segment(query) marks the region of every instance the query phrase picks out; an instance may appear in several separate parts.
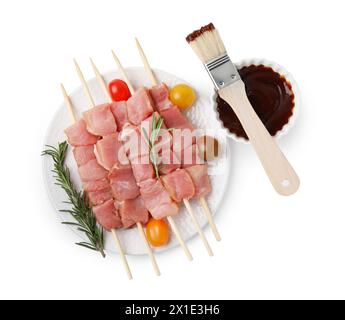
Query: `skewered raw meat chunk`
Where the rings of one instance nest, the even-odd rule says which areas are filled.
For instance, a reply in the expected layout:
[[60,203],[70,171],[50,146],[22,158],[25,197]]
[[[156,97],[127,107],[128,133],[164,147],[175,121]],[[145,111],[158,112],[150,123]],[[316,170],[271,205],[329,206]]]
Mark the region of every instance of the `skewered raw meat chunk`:
[[145,88],[141,88],[135,92],[127,101],[127,109],[128,117],[130,122],[135,125],[139,125],[141,122],[147,118],[153,113],[152,100],[147,89]]
[[109,188],[109,183],[108,179],[105,179],[104,177],[104,179],[88,181],[84,181],[83,183],[83,187],[84,191],[88,192],[95,191],[99,191]]
[[147,209],[146,208],[143,200],[141,196],[139,196],[134,199],[126,200],[122,202],[118,203],[119,210],[122,222],[124,228],[128,228],[139,222],[143,224],[146,224],[149,218],[149,214]]
[[99,224],[103,226],[103,228],[110,232],[111,229],[123,227],[122,226],[122,224],[121,219],[112,199],[107,201],[100,205],[93,207],[93,211]]
[[88,192],[87,193],[88,198],[92,206],[96,206],[101,204],[109,200],[113,198],[112,195],[111,190],[108,185],[108,187],[106,189],[98,191],[94,191]]
[[173,107],[161,111],[160,113],[163,118],[164,118],[165,123],[168,128],[181,129],[188,129],[193,132],[194,128],[193,126],[182,113],[178,107],[174,106]]
[[102,179],[107,178],[108,174],[108,171],[103,168],[104,167],[100,166],[97,160],[90,160],[90,161],[86,163],[86,164],[79,167],[79,174],[82,181],[85,182],[93,181]]
[[194,165],[196,166],[192,166],[185,169],[188,173],[193,181],[195,188],[195,193],[194,197],[197,198],[204,197],[211,192],[211,187],[206,165]]
[[[155,116],[157,122],[159,120],[160,116],[160,115],[156,110],[153,114],[141,122],[140,127],[145,129],[149,136],[151,136],[152,130],[153,117]],[[166,127],[163,121],[161,128],[162,129],[166,129]]]
[[162,153],[158,155],[159,159],[159,173],[163,175],[169,174],[170,173],[180,168],[181,166],[181,161],[171,149],[166,149],[168,150],[163,150],[163,152]]
[[94,148],[93,144],[89,146],[79,146],[74,148],[73,152],[75,160],[76,161],[78,166],[81,166],[85,164],[91,160],[95,159]]
[[119,139],[119,133],[113,133],[104,137],[96,143],[96,152],[95,152],[98,163],[103,167],[109,171],[115,164],[120,163],[127,164],[128,160],[126,156],[124,147]]
[[185,129],[189,129],[192,131],[194,128],[192,124],[189,121],[183,114],[180,109],[175,106],[169,99],[169,89],[166,84],[163,83],[153,87],[149,91],[153,101],[155,107],[162,116],[168,128]]
[[109,175],[110,185],[115,199],[119,201],[125,200],[132,199],[136,198],[140,193],[134,177],[132,169],[130,165],[125,165],[117,164],[110,170]]
[[121,141],[124,147],[125,152],[127,156],[130,161],[135,158],[149,154],[149,147],[143,136],[142,136],[140,131],[140,127],[135,126],[130,124],[126,124],[120,134],[119,138]]
[[188,173],[183,169],[179,169],[162,177],[162,182],[172,199],[177,202],[180,202],[184,199],[190,199],[194,196],[195,192],[195,188],[192,180]]
[[[161,128],[158,132],[156,139],[155,145],[155,149],[159,152],[165,149],[169,149],[172,144],[172,137],[165,124],[163,120],[163,122]],[[140,126],[139,126],[142,137],[144,138],[144,131],[147,133],[148,137],[152,137],[153,116],[154,117],[155,116],[157,122],[161,117],[158,112],[154,112],[152,115],[143,121],[142,121]],[[147,140],[144,141],[147,143]]]
[[[194,197],[197,198],[203,197],[212,191],[206,165],[200,164],[205,162],[199,157],[197,147],[194,137],[184,138],[184,130],[173,130],[173,151],[175,155],[181,159],[182,167],[185,168],[193,182],[195,189]],[[169,89],[165,84],[161,84],[150,89],[150,93],[155,104],[156,108],[164,119],[165,123],[168,128],[183,129],[188,129],[193,131],[193,126],[175,105],[173,106],[169,99]]]
[[98,139],[98,137],[88,132],[86,126],[86,122],[82,119],[81,119],[74,124],[66,129],[65,128],[65,133],[68,139],[69,144],[73,146],[87,146],[92,145],[96,143]]
[[151,214],[155,219],[161,219],[167,216],[172,216],[178,214],[178,205],[174,202],[173,202],[168,193],[160,181],[156,179],[149,179],[140,183],[140,191],[145,204],[145,205]]
[[149,155],[144,155],[146,156],[141,156],[132,160],[131,163],[132,169],[136,182],[139,183],[148,179],[153,179],[155,176],[155,172],[153,167],[149,159]]
[[86,122],[87,126],[87,130],[94,135],[103,136],[116,132],[117,128],[115,120],[110,108],[110,104],[104,104],[95,107],[83,113],[83,116]]
[[113,102],[111,105],[111,110],[115,119],[117,127],[117,130],[120,131],[122,130],[124,126],[128,121],[127,106],[125,101],[121,101],[119,102]]
[[169,99],[169,89],[166,84],[162,83],[158,85],[153,87],[149,90],[151,96],[154,103],[155,108],[160,112],[166,109],[172,108],[174,106],[170,100]]

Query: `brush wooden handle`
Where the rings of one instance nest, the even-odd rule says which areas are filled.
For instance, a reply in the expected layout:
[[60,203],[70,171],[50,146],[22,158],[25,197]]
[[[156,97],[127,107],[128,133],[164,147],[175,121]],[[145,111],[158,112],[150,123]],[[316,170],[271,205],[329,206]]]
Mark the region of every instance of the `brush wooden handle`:
[[298,177],[294,170],[288,161],[255,112],[248,99],[243,81],[240,80],[225,88],[219,90],[219,94],[222,99],[229,103],[239,119],[264,168],[274,188],[279,194],[287,196],[293,194],[298,190],[300,182]]

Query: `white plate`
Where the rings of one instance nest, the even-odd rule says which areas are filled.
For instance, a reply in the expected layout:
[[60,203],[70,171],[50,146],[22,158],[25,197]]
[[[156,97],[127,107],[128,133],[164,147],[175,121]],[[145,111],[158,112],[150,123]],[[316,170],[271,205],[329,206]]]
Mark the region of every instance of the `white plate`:
[[[229,151],[229,143],[225,136],[224,130],[221,129],[210,103],[210,99],[199,93],[198,98],[194,106],[186,112],[187,117],[199,128],[219,130],[217,137],[220,141],[221,150],[223,151],[222,156],[216,163],[210,163],[209,169],[213,192],[206,198],[213,213],[217,211],[221,203],[226,190],[229,177],[230,167],[230,160],[229,153],[225,154],[225,150]],[[63,221],[71,221],[70,216],[59,212],[59,210],[67,206],[62,203],[67,199],[64,192],[54,184],[54,180],[51,170],[53,166],[52,160],[48,157],[43,157],[43,174],[47,191],[51,202],[55,210]],[[71,120],[66,108],[65,104],[61,104],[58,110],[54,116],[46,134],[44,145],[50,145],[55,146],[60,142],[66,140],[63,130],[71,124]],[[145,248],[137,229],[118,230],[118,233],[126,254],[146,254]],[[181,206],[180,214],[174,218],[185,241],[197,234],[191,220],[185,209]],[[149,87],[150,83],[143,68],[136,67],[126,69],[130,81],[136,87],[145,86]],[[71,99],[78,116],[84,111],[90,107],[81,86],[71,93]],[[101,89],[97,80],[94,78],[87,82],[97,105],[106,101],[105,96]],[[155,69],[155,73],[159,81],[164,82],[169,86],[186,82],[169,73]],[[73,180],[80,189],[81,185],[76,166],[71,151],[70,147],[66,160],[66,164],[70,169]],[[198,203],[193,200],[192,205],[194,209],[201,226],[208,224]],[[106,233],[105,240],[105,248],[108,253],[117,252],[109,233]],[[117,78],[122,78],[117,71],[107,72],[104,77],[108,81]],[[173,236],[168,245],[162,248],[155,250],[158,251],[165,250],[174,247],[178,244],[176,239]],[[75,231],[83,240],[86,240],[82,234],[78,232],[72,227],[71,229]]]

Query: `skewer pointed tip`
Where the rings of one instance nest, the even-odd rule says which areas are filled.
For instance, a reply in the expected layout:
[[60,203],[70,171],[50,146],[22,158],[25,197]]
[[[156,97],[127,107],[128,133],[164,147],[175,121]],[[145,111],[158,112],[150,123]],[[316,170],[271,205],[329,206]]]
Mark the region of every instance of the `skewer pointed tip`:
[[115,53],[115,52],[112,48],[111,52],[115,60],[118,62],[119,60],[116,54]]
[[64,83],[60,83],[60,87],[64,96],[68,95],[67,94],[67,92],[63,84]]
[[79,73],[80,72],[81,72],[80,66],[79,65],[76,59],[74,57],[73,60],[75,66]]
[[92,58],[90,56],[89,59],[94,71],[97,73],[98,73],[98,70]]
[[137,37],[135,37],[135,39],[136,45],[139,50],[139,51],[143,51],[142,47]]

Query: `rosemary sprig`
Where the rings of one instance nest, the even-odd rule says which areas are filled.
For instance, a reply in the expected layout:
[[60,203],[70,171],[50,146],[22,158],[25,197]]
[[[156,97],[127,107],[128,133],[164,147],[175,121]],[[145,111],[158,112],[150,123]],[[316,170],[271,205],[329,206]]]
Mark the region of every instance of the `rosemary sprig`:
[[142,128],[143,134],[147,143],[149,147],[149,152],[150,160],[155,170],[156,175],[158,179],[160,178],[159,171],[159,166],[156,152],[155,145],[158,135],[161,129],[163,122],[163,118],[159,116],[157,120],[156,116],[154,112],[152,119],[152,127],[151,134],[150,138],[145,128]]
[[61,210],[59,212],[68,213],[74,218],[75,222],[63,222],[63,224],[70,225],[75,227],[86,235],[89,241],[90,242],[80,242],[76,244],[85,248],[100,252],[103,257],[105,257],[104,248],[104,233],[103,228],[99,227],[91,208],[87,200],[84,192],[78,191],[71,180],[69,168],[65,165],[65,161],[68,147],[67,141],[58,144],[57,148],[47,145],[47,149],[42,152],[42,156],[48,156],[52,157],[54,164],[54,168],[52,171],[56,180],[55,184],[61,187],[65,192],[69,200],[64,203],[71,204],[71,209]]

